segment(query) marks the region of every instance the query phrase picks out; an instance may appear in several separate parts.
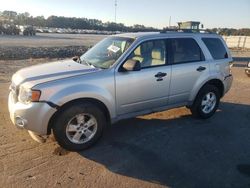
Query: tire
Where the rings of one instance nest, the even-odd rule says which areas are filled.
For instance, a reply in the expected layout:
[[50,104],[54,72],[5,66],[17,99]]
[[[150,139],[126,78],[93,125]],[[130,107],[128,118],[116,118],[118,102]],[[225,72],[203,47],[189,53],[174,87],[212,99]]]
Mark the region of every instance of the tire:
[[98,106],[91,103],[84,103],[82,104],[75,104],[71,105],[65,109],[60,112],[59,113],[56,118],[53,127],[52,126],[54,136],[59,145],[65,149],[71,151],[80,151],[88,148],[96,143],[101,136],[106,125],[107,121],[105,116],[102,110]]
[[193,117],[204,119],[207,119],[214,115],[214,114],[218,108],[220,100],[220,94],[218,88],[213,85],[204,85],[206,86],[202,87],[197,96],[193,104],[190,109],[192,113]]

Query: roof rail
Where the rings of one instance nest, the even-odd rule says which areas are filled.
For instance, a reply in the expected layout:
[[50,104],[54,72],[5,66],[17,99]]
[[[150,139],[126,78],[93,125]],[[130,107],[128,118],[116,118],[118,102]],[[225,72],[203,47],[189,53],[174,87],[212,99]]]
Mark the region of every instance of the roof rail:
[[160,33],[175,32],[191,33],[205,33],[214,34],[214,32],[210,31],[206,29],[207,30],[203,29],[183,29],[177,28],[179,29],[163,29]]

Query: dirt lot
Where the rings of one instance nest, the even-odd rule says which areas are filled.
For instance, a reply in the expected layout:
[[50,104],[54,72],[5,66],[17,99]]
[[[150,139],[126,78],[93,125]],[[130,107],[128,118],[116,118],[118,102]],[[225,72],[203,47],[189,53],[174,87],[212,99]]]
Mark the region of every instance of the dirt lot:
[[[10,122],[7,110],[7,98],[10,75],[18,68],[38,62],[31,59],[27,65],[23,61],[7,62],[0,62],[1,68],[6,67],[1,76],[0,92],[0,187],[110,187],[207,187],[250,187],[250,94],[250,79],[245,75],[243,67],[234,67],[233,72],[235,79],[231,91],[224,97],[217,113],[210,119],[205,121],[193,119],[186,107],[122,121],[110,127],[97,145],[86,151],[78,153],[67,152],[59,147],[51,138],[44,144],[35,143],[25,131],[15,128]],[[45,60],[37,60],[42,63]]]
[[19,35],[21,36],[16,36],[0,35],[0,46],[3,47],[21,47],[19,46],[26,47],[50,47],[69,46],[80,46],[84,45],[86,46],[90,46],[94,44],[104,38],[107,35],[101,35],[81,34],[64,34],[44,33],[37,33],[37,35],[35,36],[25,36]]
[[38,33],[37,36],[14,36],[0,35],[0,60],[16,60],[34,58],[65,58],[82,55],[87,49],[90,46],[92,46],[105,37],[108,37],[105,35],[100,35],[78,34],[64,34]]
[[[7,107],[8,88],[11,76],[14,72],[23,67],[45,62],[52,61],[58,59],[29,59],[27,60],[12,60],[6,61],[0,60],[0,187],[115,187],[200,187],[204,188],[209,187],[250,187],[250,129],[249,125],[250,119],[250,79],[244,73],[243,63],[236,63],[233,72],[235,78],[232,89],[223,99],[219,109],[215,116],[206,121],[193,119],[186,108],[181,108],[122,121],[111,126],[106,132],[98,144],[86,151],[78,153],[68,152],[62,149],[54,142],[52,137],[44,144],[35,143],[29,136],[27,132],[16,128],[10,123]],[[39,34],[35,38],[29,37],[0,36],[0,47],[44,47],[92,45],[105,36],[46,34]],[[233,50],[234,57],[249,58],[250,51]]]

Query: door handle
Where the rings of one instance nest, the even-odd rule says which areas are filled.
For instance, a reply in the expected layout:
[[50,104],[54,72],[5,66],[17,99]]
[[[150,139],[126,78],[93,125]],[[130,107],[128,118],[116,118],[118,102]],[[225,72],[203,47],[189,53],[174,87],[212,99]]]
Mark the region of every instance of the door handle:
[[202,71],[206,70],[206,67],[201,66],[196,69],[198,72],[202,72]]
[[167,73],[162,72],[158,72],[155,76],[157,78],[162,78],[168,75],[167,74]]

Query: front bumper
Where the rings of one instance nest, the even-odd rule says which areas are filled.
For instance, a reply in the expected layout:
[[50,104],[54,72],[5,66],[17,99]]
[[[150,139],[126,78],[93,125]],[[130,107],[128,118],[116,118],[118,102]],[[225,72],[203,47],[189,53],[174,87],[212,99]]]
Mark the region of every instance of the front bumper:
[[233,76],[232,75],[228,75],[227,78],[226,76],[223,82],[224,84],[224,95],[229,91],[232,85],[233,80]]
[[56,111],[56,109],[51,107],[47,103],[39,102],[32,102],[28,104],[24,104],[19,102],[16,102],[12,92],[10,92],[8,100],[8,107],[10,115],[10,118],[13,124],[20,128],[23,128],[36,133],[40,135],[47,135],[47,129],[49,121],[52,116]]

